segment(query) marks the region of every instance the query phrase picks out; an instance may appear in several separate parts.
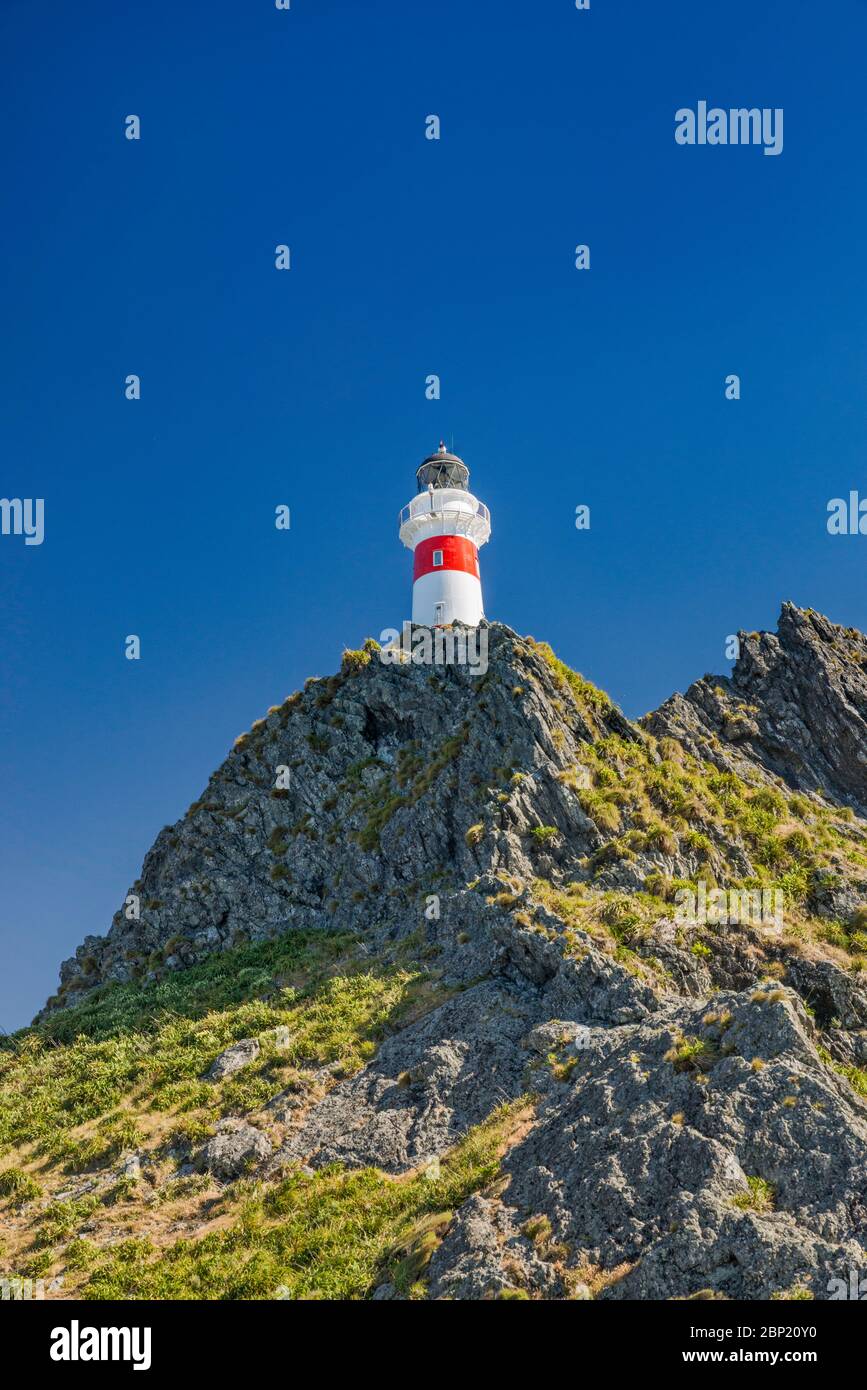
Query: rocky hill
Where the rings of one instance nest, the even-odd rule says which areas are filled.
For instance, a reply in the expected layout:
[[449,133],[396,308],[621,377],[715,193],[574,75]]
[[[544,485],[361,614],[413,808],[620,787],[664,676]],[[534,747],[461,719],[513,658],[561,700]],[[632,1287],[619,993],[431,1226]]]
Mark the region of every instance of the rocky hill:
[[35,1025],[0,1048],[0,1188],[6,1272],[44,1278],[55,1293],[89,1297],[682,1298],[820,1297],[862,1263],[867,1187],[867,717],[867,638],[785,604],[777,634],[744,634],[732,677],[706,677],[636,725],[543,645],[492,624],[488,670],[383,662],[374,643],[345,655],[339,675],[309,683],[245,733],[182,820],[160,833],[105,937],[89,937],[61,970],[61,987]]

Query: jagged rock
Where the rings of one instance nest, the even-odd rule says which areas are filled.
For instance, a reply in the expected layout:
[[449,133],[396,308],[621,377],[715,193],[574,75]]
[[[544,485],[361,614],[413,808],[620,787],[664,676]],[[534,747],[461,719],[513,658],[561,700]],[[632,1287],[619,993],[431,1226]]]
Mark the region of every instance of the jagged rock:
[[[528,929],[510,918],[498,920],[492,927],[492,936],[504,945],[507,958],[519,973],[534,983],[546,987],[546,996],[552,1004],[559,999],[562,1003],[562,1015],[585,1023],[602,1022],[610,1025],[633,1021],[658,1007],[658,1000],[649,987],[616,965],[593,944],[585,933],[574,933],[581,950],[580,959],[570,955],[564,956],[562,939],[550,938]],[[539,909],[538,919],[552,921]]]
[[543,1055],[576,1042],[584,1042],[590,1032],[583,1025],[570,1021],[555,1019],[535,1026],[526,1037],[526,1046]]
[[[77,1002],[98,985],[181,969],[238,941],[262,941],[300,927],[338,929],[360,938],[358,961],[397,962],[412,941],[442,993],[428,1013],[385,1038],[374,1058],[353,1075],[308,1058],[301,1075],[268,1102],[263,1119],[282,1125],[277,1152],[260,1131],[241,1120],[223,1122],[194,1164],[227,1181],[255,1166],[268,1179],[291,1167],[311,1176],[334,1161],[399,1175],[422,1171],[503,1103],[533,1093],[533,1110],[501,1162],[507,1180],[468,1198],[447,1220],[426,1271],[431,1298],[765,1298],[798,1285],[823,1298],[830,1279],[864,1264],[867,1226],[867,1106],[839,1070],[867,1062],[867,992],[846,953],[848,932],[867,928],[867,638],[785,604],[777,634],[744,634],[732,678],[705,677],[636,726],[577,677],[570,684],[540,646],[497,624],[489,626],[489,673],[371,663],[312,684],[244,736],[182,821],[160,833],[132,890],[144,906],[136,923],[118,913],[106,938],[89,937],[61,970],[63,993],[50,1008]],[[598,757],[599,788],[616,787],[634,759],[652,779],[685,757],[742,778],[741,792],[779,800],[781,835],[798,815],[794,878],[825,935],[787,939],[736,921],[721,927],[684,925],[672,916],[665,894],[677,881],[767,882],[776,844],[758,841],[722,807],[695,831],[696,804],[684,796],[664,826],[647,796],[588,797],[580,774]],[[247,1038],[223,1052],[207,1075],[221,1080],[259,1056],[259,1041]],[[399,1275],[383,1271],[374,1298],[401,1298]],[[807,831],[821,825],[827,851],[817,865]],[[632,913],[633,894],[654,892],[646,921]],[[290,787],[275,785],[277,766],[292,767]],[[278,1050],[292,1046],[288,1028],[272,1035]]]
[[494,1295],[502,1288],[514,1287],[514,1283],[504,1272],[500,1236],[495,1223],[495,1205],[480,1196],[472,1196],[462,1207],[458,1220],[432,1258],[430,1272],[431,1297],[478,1298]]
[[787,978],[810,1006],[820,1024],[858,1030],[867,1029],[867,990],[857,977],[845,972],[832,962],[795,957],[788,964]]
[[[399,930],[409,915],[417,927],[429,892],[438,893],[456,936],[461,930],[463,884],[492,871],[509,871],[530,879],[544,864],[560,875],[578,871],[582,858],[602,842],[577,795],[553,774],[577,762],[582,741],[609,733],[637,741],[639,732],[604,700],[586,711],[566,699],[554,673],[539,649],[499,624],[490,626],[488,675],[476,678],[463,666],[446,667],[432,676],[427,667],[383,665],[375,658],[361,671],[313,684],[241,741],[182,820],[162,831],[145,859],[140,879],[129,890],[141,903],[140,919],[130,922],[120,908],[106,938],[89,937],[61,969],[63,1004],[72,1004],[99,983],[137,978],[145,971],[182,968],[241,939],[264,940],[300,925],[352,930],[369,926],[373,910],[384,931]],[[557,848],[547,849],[531,832],[549,825],[559,829]],[[275,788],[277,766],[294,768],[290,788]],[[481,824],[480,840],[468,832]]]
[[[538,874],[561,882],[588,877],[587,859],[617,837],[587,814],[569,776],[582,766],[588,741],[611,736],[638,744],[644,735],[603,699],[573,699],[537,646],[501,625],[489,626],[489,671],[480,679],[462,667],[384,666],[376,658],[357,672],[314,683],[244,737],[182,820],[160,833],[131,892],[142,902],[139,921],[118,912],[106,938],[90,937],[61,968],[62,1004],[75,1003],[97,984],[184,967],[241,939],[263,940],[301,925],[369,932],[375,919],[380,939],[417,928],[431,892],[440,900],[438,940],[455,947],[474,911],[465,883],[507,873],[529,883]],[[644,725],[658,737],[674,737],[696,756],[754,779],[782,778],[793,788],[826,793],[862,811],[867,805],[867,639],[785,604],[778,634],[741,635],[741,655],[731,678],[706,678],[664,704]],[[595,875],[600,886],[635,892],[653,870],[675,879],[696,879],[704,862],[683,843],[677,851],[618,854]],[[814,887],[816,910],[847,920],[867,898],[867,876],[842,872],[818,876]],[[712,827],[713,854],[727,856],[730,874],[743,877],[754,872],[744,845]],[[489,966],[489,950],[471,932],[464,964],[479,971]],[[294,768],[290,788],[275,788],[276,767]],[[557,832],[553,839],[533,836],[548,827]]]
[[239,1041],[228,1048],[215,1059],[207,1074],[206,1079],[216,1082],[234,1074],[255,1060],[260,1054],[260,1043],[255,1039],[245,1039]]
[[261,1132],[248,1124],[238,1123],[226,1127],[225,1121],[213,1138],[207,1141],[197,1153],[193,1166],[195,1170],[209,1172],[212,1176],[225,1181],[231,1181],[246,1174],[269,1159],[272,1152],[270,1143]]
[[644,721],[654,735],[674,737],[698,757],[710,758],[726,769],[741,773],[757,765],[804,792],[821,792],[867,815],[867,637],[853,629],[844,629],[819,614],[784,603],[776,633],[738,633],[740,653],[730,678],[709,675],[691,686],[685,696],[675,695]]
[[[672,1010],[663,1027],[659,1018],[623,1031],[618,1045],[604,1058],[589,1054],[567,1099],[551,1099],[538,1124],[504,1161],[512,1180],[503,1199],[517,1215],[547,1213],[556,1241],[566,1245],[576,1263],[622,1270],[622,1276],[599,1296],[625,1298],[666,1298],[711,1287],[736,1298],[765,1298],[800,1281],[817,1293],[842,1264],[864,1259],[858,1236],[867,1215],[867,1106],[823,1067],[810,1038],[811,1025],[794,994],[781,990],[756,1002],[747,994],[715,998],[714,1015],[727,1023],[703,1022],[702,1010],[681,1006]],[[774,1211],[754,1212],[737,1204],[748,1196],[747,1178],[760,1177],[774,1192]],[[678,1037],[699,1038],[708,1048],[695,1065],[669,1058]]]
[[522,1094],[525,1056],[519,1044],[538,1007],[535,990],[484,983],[453,998],[383,1044],[375,1060],[359,1074],[335,1085],[274,1157],[274,1170],[304,1159],[316,1169],[336,1160],[356,1165],[374,1164],[388,1172],[404,1171],[451,1147],[466,1129],[485,1118],[498,1103]]
[[399,1295],[394,1285],[390,1283],[385,1283],[377,1286],[372,1295],[372,1301],[385,1301],[399,1299]]

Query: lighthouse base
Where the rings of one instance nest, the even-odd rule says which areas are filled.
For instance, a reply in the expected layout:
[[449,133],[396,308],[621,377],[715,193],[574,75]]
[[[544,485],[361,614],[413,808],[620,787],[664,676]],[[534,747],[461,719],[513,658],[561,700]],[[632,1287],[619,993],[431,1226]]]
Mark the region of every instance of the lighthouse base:
[[428,571],[414,581],[412,617],[413,624],[434,628],[459,622],[469,626],[476,626],[484,619],[481,585],[477,577],[466,572],[453,570]]

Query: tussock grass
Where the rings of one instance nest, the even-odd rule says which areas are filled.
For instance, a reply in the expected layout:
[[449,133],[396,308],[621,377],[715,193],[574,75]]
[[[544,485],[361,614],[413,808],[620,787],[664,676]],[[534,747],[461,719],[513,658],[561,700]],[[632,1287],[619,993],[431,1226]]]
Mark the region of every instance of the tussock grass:
[[747,1180],[748,1189],[745,1193],[739,1194],[733,1199],[733,1205],[739,1209],[761,1213],[765,1213],[773,1211],[775,1207],[775,1191],[773,1185],[758,1176],[749,1176]]
[[501,1155],[526,1114],[526,1100],[499,1108],[441,1160],[438,1178],[422,1172],[403,1179],[391,1178],[374,1169],[347,1171],[335,1164],[311,1176],[295,1171],[268,1194],[253,1194],[243,1202],[231,1223],[198,1240],[183,1239],[160,1251],[145,1242],[126,1242],[105,1252],[81,1291],[84,1299],[325,1299],[362,1299],[369,1296],[378,1283],[389,1278],[404,1293],[417,1286],[458,1205],[498,1175]]
[[[4,1040],[0,1050],[0,1154],[22,1144],[35,1144],[40,1152],[79,1169],[109,1162],[136,1142],[135,1116],[115,1114],[121,1105],[135,1105],[137,1112],[251,1109],[267,1100],[296,1069],[310,1063],[339,1062],[348,1074],[374,1053],[377,1041],[414,998],[434,988],[420,967],[382,968],[357,960],[351,937],[298,931],[271,943],[217,955],[202,964],[146,987],[131,985],[109,987],[76,1008],[49,1017],[44,1023]],[[261,1037],[261,1056],[240,1074],[216,1087],[202,1078],[217,1055],[234,1041],[249,1036]],[[282,1025],[291,1030],[290,1046],[279,1050],[269,1032]],[[89,1134],[70,1136],[70,1131],[105,1117],[105,1124]]]
[[[178,1165],[208,1136],[220,1114],[243,1113],[264,1126],[276,1124],[260,1107],[286,1087],[304,1103],[370,1059],[384,1035],[420,1016],[447,996],[431,972],[404,950],[390,964],[358,956],[356,940],[347,935],[299,931],[268,944],[239,948],[149,986],[109,986],[75,1008],[5,1040],[0,1048],[0,1145],[8,1160],[0,1172],[0,1216],[15,1211],[14,1239],[0,1254],[0,1274],[66,1272],[65,1288],[87,1297],[272,1298],[282,1282],[299,1297],[363,1297],[382,1262],[393,1258],[396,1279],[419,1281],[442,1222],[413,1235],[414,1224],[447,1211],[492,1175],[514,1108],[500,1112],[459,1146],[437,1179],[392,1180],[377,1172],[326,1171],[311,1178],[294,1171],[276,1187],[240,1182],[223,1190],[206,1175],[179,1176]],[[260,1040],[260,1056],[242,1071],[217,1085],[203,1079],[214,1058],[231,1042],[250,1035]],[[127,1150],[143,1154],[140,1179],[110,1171]],[[177,1230],[207,1233],[176,1241]]]

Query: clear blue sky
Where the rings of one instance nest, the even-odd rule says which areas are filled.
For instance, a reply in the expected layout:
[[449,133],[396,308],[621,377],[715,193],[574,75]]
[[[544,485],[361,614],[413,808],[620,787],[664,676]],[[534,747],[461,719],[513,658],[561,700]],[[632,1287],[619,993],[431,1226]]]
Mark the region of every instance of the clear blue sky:
[[[468,462],[475,491],[493,510],[493,538],[481,555],[487,614],[550,642],[635,717],[708,670],[724,670],[727,633],[772,625],[785,597],[867,628],[866,539],[826,535],[827,499],[866,486],[864,81],[867,11],[862,3],[593,3],[581,13],[568,0],[296,1],[283,13],[268,0],[93,0],[88,6],[4,0],[0,22],[2,135],[2,495],[46,498],[44,545],[0,536],[3,623],[0,657],[0,1025],[22,1025],[55,987],[57,965],[88,932],[105,932],[159,827],[181,816],[240,731],[309,676],[335,670],[342,649],[409,616],[411,562],[395,531],[419,461],[443,435]],[[755,148],[682,148],[674,142],[674,111],[698,103],[784,108],[784,153],[773,159]],[[142,401],[124,400],[126,374],[142,375]],[[291,245],[292,271],[274,270],[274,246]],[[590,243],[591,271],[574,270],[574,245]],[[273,529],[274,506],[292,507],[291,532]],[[591,505],[591,532],[574,530],[576,504]],[[142,661],[124,659],[126,634],[141,635]],[[741,375],[742,400],[724,400],[724,377]],[[427,374],[442,376],[442,400],[425,400]],[[441,141],[423,138],[429,113],[441,116]],[[123,138],[129,113],[142,120],[141,142]]]

